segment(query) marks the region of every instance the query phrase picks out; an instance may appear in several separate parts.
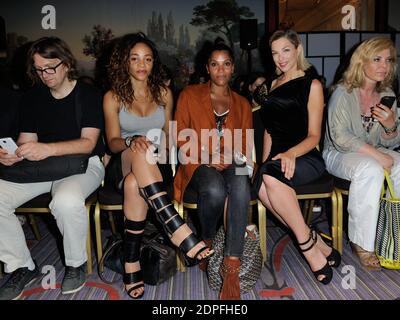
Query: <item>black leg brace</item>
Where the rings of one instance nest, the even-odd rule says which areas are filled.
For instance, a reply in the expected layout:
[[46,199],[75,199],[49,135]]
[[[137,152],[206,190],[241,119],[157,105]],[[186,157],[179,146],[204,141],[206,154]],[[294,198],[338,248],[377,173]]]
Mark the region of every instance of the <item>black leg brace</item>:
[[[157,182],[139,189],[141,195],[147,202],[156,212],[156,217],[163,227],[166,232],[172,237],[173,233],[185,224],[184,220],[179,216],[165,190],[164,184],[161,182]],[[185,238],[179,246],[180,249],[186,254],[195,246],[201,241],[192,233]],[[196,256],[203,250],[207,249],[207,247],[200,249],[196,254]],[[165,193],[155,198],[151,198],[160,193]]]
[[[140,261],[140,248],[146,221],[142,221],[138,222],[129,220],[125,220],[125,225],[126,233],[125,231],[124,252],[124,263],[134,263]],[[123,282],[127,285],[143,281],[143,276],[141,270],[131,273],[124,272],[123,278]],[[129,289],[127,293],[133,298],[130,294],[133,290],[135,290],[145,286],[143,283],[135,286]],[[127,231],[142,232],[137,234],[129,232]],[[135,298],[140,298],[143,294]]]

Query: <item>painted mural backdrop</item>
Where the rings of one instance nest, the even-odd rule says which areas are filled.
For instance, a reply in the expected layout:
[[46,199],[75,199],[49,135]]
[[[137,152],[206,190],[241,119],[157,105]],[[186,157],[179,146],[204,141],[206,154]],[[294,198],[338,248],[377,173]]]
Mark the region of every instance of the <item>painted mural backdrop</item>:
[[[21,0],[15,1],[5,0],[0,3],[0,15],[4,20],[7,37],[7,53],[2,60],[2,64],[9,63],[20,47],[42,36],[57,36],[63,38],[71,47],[79,62],[80,73],[95,77],[96,62],[100,63],[113,40],[126,33],[142,31],[155,41],[160,52],[163,63],[171,70],[176,86],[184,87],[194,73],[199,52],[206,41],[213,41],[218,37],[223,38],[226,43],[234,47],[238,59],[237,73],[246,72],[246,55],[239,47],[239,22],[241,18],[258,19],[260,38],[264,33],[264,0],[168,0],[129,1],[119,0],[71,0],[67,1],[59,0]],[[262,68],[257,60],[258,52],[254,51],[255,59],[254,68]]]

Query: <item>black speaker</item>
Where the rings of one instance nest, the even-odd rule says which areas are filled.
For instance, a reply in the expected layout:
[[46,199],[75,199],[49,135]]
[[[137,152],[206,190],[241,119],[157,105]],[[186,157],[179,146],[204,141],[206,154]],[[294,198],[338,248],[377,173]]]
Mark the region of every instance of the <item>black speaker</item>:
[[256,49],[258,45],[258,20],[256,19],[241,19],[240,22],[240,48],[245,50],[252,49]]
[[6,31],[5,26],[5,22],[2,16],[0,16],[0,51],[5,51],[7,48]]

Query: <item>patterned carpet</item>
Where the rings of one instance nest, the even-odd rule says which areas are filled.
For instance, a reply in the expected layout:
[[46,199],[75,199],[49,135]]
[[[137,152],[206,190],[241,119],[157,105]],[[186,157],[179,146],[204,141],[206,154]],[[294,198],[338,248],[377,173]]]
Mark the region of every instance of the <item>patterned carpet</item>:
[[[352,254],[348,244],[344,242],[344,251],[342,264],[338,269],[334,269],[334,276],[332,282],[325,286],[316,282],[306,262],[293,245],[290,237],[281,229],[268,220],[268,238],[267,242],[269,258],[263,267],[261,277],[251,292],[242,295],[242,300],[278,300],[282,299],[299,300],[391,300],[400,299],[400,271],[386,270],[378,272],[369,272],[364,270]],[[46,284],[46,276],[44,275],[31,284],[25,291],[22,299],[31,300],[131,300],[124,292],[121,276],[107,269],[107,278],[116,280],[115,284],[109,285],[102,282],[96,273],[96,260],[94,259],[94,273],[88,277],[85,287],[77,293],[70,295],[62,295],[59,287],[64,274],[64,269],[56,243],[56,239],[49,231],[46,224],[40,223],[42,238],[39,242],[35,240],[29,227],[25,225],[26,234],[31,251],[39,266],[55,265],[57,284],[55,289],[43,289],[42,283]],[[202,272],[196,266],[188,269],[186,273],[176,273],[174,277],[157,286],[147,286],[143,300],[217,300],[218,293],[209,288],[206,274]],[[0,280],[0,287],[6,281],[7,275]]]

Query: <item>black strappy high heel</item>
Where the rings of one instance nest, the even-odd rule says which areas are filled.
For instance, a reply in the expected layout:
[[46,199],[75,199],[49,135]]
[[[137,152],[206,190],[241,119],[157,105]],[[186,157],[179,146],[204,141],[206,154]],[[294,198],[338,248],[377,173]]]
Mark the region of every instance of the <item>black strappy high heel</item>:
[[[332,269],[329,263],[329,261],[327,261],[327,263],[321,269],[316,271],[312,271],[317,281],[325,285],[329,283],[332,279],[333,273]],[[300,251],[303,253],[308,251],[310,250],[316,245],[317,241],[317,234],[315,230],[311,228],[308,240],[302,243],[298,243]],[[311,242],[313,242],[309,245],[310,246],[304,249],[300,247],[306,245]],[[322,279],[318,279],[321,275],[324,276]]]
[[[145,226],[145,220],[138,222],[129,220],[125,220],[125,229],[124,254],[124,263],[135,263],[140,261],[140,252],[141,242]],[[139,299],[143,297],[144,291],[137,296],[131,296],[132,291],[142,288],[144,288],[144,282],[143,275],[141,270],[130,273],[124,272],[123,277],[123,281],[125,285],[140,283],[126,290],[130,298],[135,299]],[[142,232],[140,233],[132,233],[127,231]],[[125,265],[124,268],[125,271]]]
[[[165,190],[166,190],[162,182],[156,182],[141,189],[139,189],[141,195],[155,211],[157,220],[160,222],[164,229],[170,237],[182,226],[186,223],[184,221],[175,209]],[[183,257],[187,265],[193,265],[198,263],[202,260],[210,258],[215,252],[206,245],[198,250],[195,254],[193,259],[186,255],[187,253],[202,241],[191,232],[181,243],[178,248],[184,252]],[[209,250],[206,256],[201,259],[197,259],[205,250]]]
[[314,227],[310,227],[312,226],[309,227],[317,233],[317,236],[320,236],[321,240],[322,241],[326,244],[332,248],[332,252],[326,258],[330,266],[336,268],[340,266],[341,262],[341,254],[334,248],[329,245],[324,239],[324,238],[328,238],[329,239],[326,235]]

